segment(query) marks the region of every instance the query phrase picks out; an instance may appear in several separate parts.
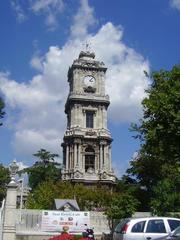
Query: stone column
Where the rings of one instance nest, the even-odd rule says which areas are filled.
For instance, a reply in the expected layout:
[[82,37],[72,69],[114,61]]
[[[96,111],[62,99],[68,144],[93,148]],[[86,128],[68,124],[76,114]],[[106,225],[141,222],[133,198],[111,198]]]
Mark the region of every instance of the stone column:
[[102,163],[102,167],[104,170],[105,164],[105,145],[103,145],[103,150]]
[[98,157],[96,153],[95,156],[95,173],[97,171],[99,167],[98,164]]
[[100,144],[100,170],[102,170],[103,164],[103,146],[101,142]]
[[101,78],[101,92],[103,96],[105,93],[105,77],[104,72]]
[[75,127],[78,126],[78,107],[76,103],[74,106],[74,123]]
[[66,145],[66,170],[69,170],[69,147],[70,146]]
[[75,146],[71,145],[71,169],[75,168],[74,167],[74,147]]
[[82,158],[82,167],[84,173],[85,171],[85,155],[83,153]]
[[82,113],[83,111],[83,120],[82,118],[83,126],[81,127],[86,128],[86,112],[83,108]]
[[74,118],[72,119],[74,119],[73,122],[73,127],[77,126],[76,125],[76,104],[74,104],[73,111],[74,115],[73,113]]
[[4,213],[4,220],[3,227],[2,240],[15,240],[16,238],[16,231],[15,226],[17,218],[16,206],[17,192],[17,185],[15,181],[13,180],[11,180],[7,187],[7,192],[5,204]]
[[72,157],[71,148],[71,144],[69,147],[69,170],[70,170],[72,165],[71,161]]
[[104,108],[104,128],[107,129],[107,111],[105,107]]
[[106,168],[109,172],[110,168],[110,162],[109,149],[109,145],[107,145],[106,148],[106,157],[107,161],[106,164],[107,162]]
[[74,121],[75,123],[74,118],[74,108],[72,108],[71,111],[71,127],[74,127]]
[[103,107],[101,107],[101,123],[103,129],[104,127],[104,120],[103,111]]
[[80,109],[80,105],[77,105],[77,124],[80,128],[81,126],[81,118]]
[[112,159],[111,158],[111,144],[109,147],[109,170],[111,171],[112,170],[111,163]]
[[101,128],[100,121],[100,107],[98,107],[97,112],[97,129]]
[[82,166],[82,162],[81,153],[81,144],[79,144],[78,147],[78,165],[81,166]]
[[77,143],[75,143],[74,146],[74,167],[78,166],[77,165]]

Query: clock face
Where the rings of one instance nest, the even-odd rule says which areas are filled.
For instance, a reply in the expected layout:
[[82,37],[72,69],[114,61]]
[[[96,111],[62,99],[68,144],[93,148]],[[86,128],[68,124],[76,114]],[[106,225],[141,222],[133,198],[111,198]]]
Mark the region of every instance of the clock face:
[[95,83],[95,78],[93,76],[89,75],[88,75],[84,77],[84,84],[87,86],[93,87]]

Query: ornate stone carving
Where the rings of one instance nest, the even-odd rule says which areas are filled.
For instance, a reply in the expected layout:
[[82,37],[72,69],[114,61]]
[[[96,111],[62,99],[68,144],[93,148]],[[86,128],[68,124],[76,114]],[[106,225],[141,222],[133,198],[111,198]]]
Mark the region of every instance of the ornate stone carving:
[[96,171],[92,168],[88,168],[87,171],[88,174],[94,174],[95,172]]
[[91,93],[95,93],[96,89],[96,88],[89,86],[83,88],[84,90],[84,92]]
[[91,129],[90,128],[87,132],[86,130],[86,135],[91,136],[97,135],[97,133]]
[[74,177],[79,179],[80,178],[84,177],[83,176],[83,173],[78,170],[77,169],[74,173]]

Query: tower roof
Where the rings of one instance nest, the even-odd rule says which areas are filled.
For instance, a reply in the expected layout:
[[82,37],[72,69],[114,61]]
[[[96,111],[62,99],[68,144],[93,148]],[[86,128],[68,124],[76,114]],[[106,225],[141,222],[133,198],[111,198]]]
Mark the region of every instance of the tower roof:
[[94,52],[86,51],[81,51],[79,55],[79,59],[83,58],[84,59],[94,59],[95,57],[95,53]]
[[95,54],[94,52],[86,51],[81,51],[79,55],[78,59],[74,60],[72,65],[69,69],[68,74],[68,80],[71,74],[72,74],[72,70],[76,68],[83,68],[94,69],[106,72],[107,68],[106,68],[104,63],[101,61],[95,60]]

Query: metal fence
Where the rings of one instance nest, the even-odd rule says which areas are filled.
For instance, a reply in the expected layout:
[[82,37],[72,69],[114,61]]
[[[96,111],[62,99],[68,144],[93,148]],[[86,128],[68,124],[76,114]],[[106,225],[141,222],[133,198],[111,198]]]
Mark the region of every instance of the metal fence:
[[40,210],[17,210],[16,227],[16,233],[34,232],[41,232],[41,227],[42,211]]

